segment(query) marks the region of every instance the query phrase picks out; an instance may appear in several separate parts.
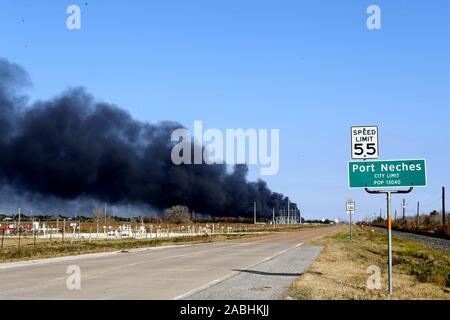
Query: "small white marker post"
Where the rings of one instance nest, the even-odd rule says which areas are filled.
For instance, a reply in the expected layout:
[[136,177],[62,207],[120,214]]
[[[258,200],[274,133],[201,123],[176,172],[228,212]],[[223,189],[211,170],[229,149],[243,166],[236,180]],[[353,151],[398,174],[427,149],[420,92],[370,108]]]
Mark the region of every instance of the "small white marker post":
[[349,228],[350,240],[352,240],[352,215],[355,211],[355,203],[352,199],[348,199],[346,203],[346,210],[348,215],[349,213]]

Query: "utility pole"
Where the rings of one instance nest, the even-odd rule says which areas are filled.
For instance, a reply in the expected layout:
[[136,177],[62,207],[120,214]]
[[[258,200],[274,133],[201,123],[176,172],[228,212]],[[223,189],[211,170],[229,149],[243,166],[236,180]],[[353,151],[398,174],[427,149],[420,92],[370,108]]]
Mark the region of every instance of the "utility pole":
[[302,224],[301,211],[299,206],[298,210],[299,214],[299,224],[301,225]]
[[397,219],[397,209],[395,209],[394,218],[394,223]]
[[402,202],[403,216],[403,222],[405,222],[405,217],[406,201],[404,197]]
[[273,206],[273,222],[272,220],[274,227],[275,225],[275,209]]
[[445,186],[443,186],[442,189],[442,221],[444,227],[446,224],[446,219],[445,202]]
[[420,212],[420,201],[418,201],[417,204],[417,212],[416,223],[417,227],[419,226]]
[[290,201],[288,200],[287,215],[287,224],[290,224]]
[[256,200],[254,203],[254,223],[255,225],[257,220],[256,217]]
[[106,208],[106,201],[105,204],[104,212],[105,220],[105,226],[106,224],[106,219],[107,215]]
[[382,209],[380,207],[380,213],[379,217],[382,218]]
[[21,208],[18,208],[18,227],[20,230],[21,218]]

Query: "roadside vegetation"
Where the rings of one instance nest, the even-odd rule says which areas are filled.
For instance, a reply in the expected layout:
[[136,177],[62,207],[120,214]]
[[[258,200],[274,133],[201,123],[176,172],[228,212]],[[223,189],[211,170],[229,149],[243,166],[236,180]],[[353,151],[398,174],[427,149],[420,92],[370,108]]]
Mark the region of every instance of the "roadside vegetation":
[[[450,235],[450,223],[446,223],[446,225],[443,225],[442,220],[442,213],[434,211],[427,215],[423,214],[418,216],[408,216],[404,218],[396,215],[395,213],[392,219],[392,227],[397,230],[427,232],[428,233],[445,234]],[[386,219],[378,218],[372,222],[373,225],[381,227],[386,227]],[[448,213],[446,216],[446,221],[449,221],[450,216]]]
[[[273,232],[290,232],[302,230],[302,229],[320,227],[317,225],[308,225],[304,226],[294,225],[283,225],[275,227],[268,225],[257,225],[243,224],[235,225],[231,233],[226,232],[225,229],[219,228],[219,223],[216,228],[217,232],[213,234],[195,235],[185,235],[155,238],[155,234],[150,238],[129,237],[117,238],[96,238],[95,234],[88,238],[80,237],[54,237],[38,238],[30,236],[16,237],[0,237],[0,263],[36,259],[48,258],[71,255],[76,255],[88,253],[117,251],[129,249],[181,244],[203,243],[259,236]],[[175,232],[181,230],[179,226],[171,225],[170,232]],[[197,224],[197,229],[200,225],[201,224]]]
[[[309,269],[292,284],[285,294],[286,298],[292,299],[389,299],[387,292],[387,237],[381,233],[373,231],[370,227],[354,227],[353,241],[350,241],[347,230],[312,240],[309,244],[325,246],[322,253]],[[443,299],[450,300],[450,255],[446,252],[434,249],[417,242],[393,237],[393,294],[392,299]],[[368,278],[373,274],[367,269],[372,266],[379,267],[381,272],[381,289],[368,289],[367,284]]]
[[0,262],[8,262],[57,257],[61,256],[74,255],[99,252],[107,252],[149,247],[164,246],[176,244],[182,244],[203,243],[228,240],[249,237],[249,235],[243,234],[218,234],[220,235],[200,236],[186,236],[167,238],[137,239],[131,238],[118,239],[96,240],[90,241],[86,239],[82,240],[78,239],[72,242],[70,240],[63,242],[59,239],[50,241],[47,239],[39,239],[35,241],[31,238],[26,238],[22,239],[22,244],[20,248],[10,245],[0,250]]
[[315,227],[319,224],[293,225],[273,225],[269,223],[253,224],[253,220],[249,218],[232,217],[207,219],[202,221],[192,219],[193,215],[186,206],[177,205],[166,209],[163,216],[153,216],[134,218],[125,218],[106,216],[104,208],[97,208],[93,209],[91,218],[81,217],[75,219],[59,216],[51,217],[35,216],[31,218],[24,215],[19,218],[15,216],[3,217],[0,222],[0,262],[37,259],[97,252],[103,252],[185,243],[196,243],[227,240],[245,237],[256,236],[270,232],[284,232],[297,231],[306,227]]

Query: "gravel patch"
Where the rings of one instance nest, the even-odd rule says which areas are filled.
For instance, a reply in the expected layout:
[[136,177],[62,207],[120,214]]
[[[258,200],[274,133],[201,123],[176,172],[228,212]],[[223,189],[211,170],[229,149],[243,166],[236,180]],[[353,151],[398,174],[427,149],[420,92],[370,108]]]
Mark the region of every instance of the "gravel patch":
[[309,246],[303,245],[291,249],[284,253],[274,258],[247,269],[238,270],[234,270],[237,274],[223,281],[209,287],[185,298],[187,300],[269,300],[282,299],[284,291],[302,274],[319,255],[323,247],[319,246]]
[[[409,233],[392,230],[392,235],[401,238],[420,242],[430,246],[436,249],[439,249],[448,252],[450,252],[450,240],[442,239]],[[371,227],[374,229],[385,234],[387,234],[387,229],[375,227]]]

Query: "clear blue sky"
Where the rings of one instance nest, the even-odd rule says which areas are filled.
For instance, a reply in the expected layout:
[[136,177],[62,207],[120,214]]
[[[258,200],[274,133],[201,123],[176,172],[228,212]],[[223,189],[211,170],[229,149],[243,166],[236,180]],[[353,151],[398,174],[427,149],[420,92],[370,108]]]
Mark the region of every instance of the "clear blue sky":
[[[191,1],[65,1],[61,0],[33,1],[7,0],[0,3],[0,56],[22,65],[29,72],[34,84],[27,92],[35,99],[51,98],[69,86],[83,86],[100,99],[117,104],[126,109],[136,118],[144,121],[175,120],[191,128],[194,120],[203,120],[205,127],[221,128],[279,128],[281,141],[280,170],[278,175],[264,178],[272,189],[289,195],[300,204],[306,217],[345,217],[344,202],[347,197],[356,198],[360,216],[377,212],[386,205],[383,196],[370,196],[359,190],[347,189],[346,163],[349,159],[349,127],[354,124],[379,124],[381,159],[424,158],[428,160],[428,187],[407,196],[409,214],[413,214],[416,200],[421,200],[425,211],[439,208],[440,187],[446,184],[450,187],[450,2],[446,0],[414,1],[349,0],[345,1],[328,0],[288,1],[263,0]],[[382,30],[369,31],[366,27],[366,8],[371,4],[378,4],[382,11]],[[82,8],[82,29],[71,31],[66,28],[66,7],[75,3]],[[259,169],[252,167],[250,179],[258,179]],[[394,208],[399,208],[401,199],[394,199]]]

